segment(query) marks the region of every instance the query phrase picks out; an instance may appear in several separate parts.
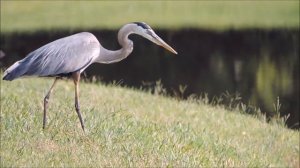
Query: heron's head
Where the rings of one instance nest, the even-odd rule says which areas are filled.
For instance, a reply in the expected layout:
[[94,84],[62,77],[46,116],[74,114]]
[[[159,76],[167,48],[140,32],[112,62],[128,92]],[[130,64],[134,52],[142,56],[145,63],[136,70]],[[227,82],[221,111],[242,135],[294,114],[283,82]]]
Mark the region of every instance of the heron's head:
[[171,52],[175,54],[177,54],[177,52],[165,42],[154,32],[150,26],[143,22],[135,22],[132,24],[136,24],[137,27],[136,28],[135,33],[144,37],[156,44],[163,47]]

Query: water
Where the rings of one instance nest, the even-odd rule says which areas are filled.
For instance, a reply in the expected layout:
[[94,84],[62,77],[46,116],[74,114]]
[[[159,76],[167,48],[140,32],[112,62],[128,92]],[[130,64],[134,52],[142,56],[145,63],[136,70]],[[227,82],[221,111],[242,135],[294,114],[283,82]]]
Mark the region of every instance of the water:
[[[86,70],[86,76],[89,77],[96,75],[104,82],[109,82],[116,81],[124,85],[136,87],[154,87],[156,81],[161,80],[162,85],[166,88],[169,94],[176,95],[184,90],[182,97],[187,97],[193,94],[199,95],[207,92],[210,97],[219,96],[227,92],[231,94],[239,93],[244,103],[259,107],[264,112],[270,116],[274,115],[276,111],[280,112],[282,116],[289,115],[287,123],[290,128],[299,128],[299,30],[288,30],[284,29],[268,30],[253,29],[245,30],[234,30],[219,32],[206,30],[187,29],[178,31],[167,30],[155,31],[180,54],[174,55],[144,39],[136,35],[130,37],[134,42],[134,51],[128,58],[119,63],[107,65],[103,64],[95,64]],[[25,56],[26,54],[42,45],[61,37],[75,33],[66,31],[54,31],[50,32],[25,33],[1,34],[1,49],[6,52],[6,56],[1,61],[1,65],[6,66],[10,65],[15,61]],[[109,49],[118,49],[117,38],[117,31],[113,30],[112,31],[106,30],[100,31],[90,30],[96,35],[103,46]],[[281,105],[279,111],[274,106],[278,100]]]

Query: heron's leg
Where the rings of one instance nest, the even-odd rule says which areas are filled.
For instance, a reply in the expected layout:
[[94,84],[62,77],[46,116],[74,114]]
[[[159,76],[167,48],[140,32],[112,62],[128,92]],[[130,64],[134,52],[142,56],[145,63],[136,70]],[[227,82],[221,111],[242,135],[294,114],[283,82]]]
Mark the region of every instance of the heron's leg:
[[75,108],[81,124],[81,126],[83,130],[84,131],[85,131],[84,126],[84,122],[83,122],[80,110],[79,101],[79,89],[80,73],[78,72],[76,72],[72,74],[73,80],[74,80],[75,88]]
[[44,99],[44,108],[43,123],[43,129],[45,129],[45,126],[47,121],[46,114],[49,100],[51,92],[52,92],[54,87],[56,83],[59,78],[55,78],[54,82],[50,88],[47,94]]

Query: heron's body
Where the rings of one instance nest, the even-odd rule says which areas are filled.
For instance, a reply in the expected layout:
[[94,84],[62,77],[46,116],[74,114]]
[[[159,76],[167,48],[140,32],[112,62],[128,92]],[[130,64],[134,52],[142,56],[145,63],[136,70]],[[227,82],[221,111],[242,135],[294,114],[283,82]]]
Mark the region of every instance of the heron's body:
[[[90,33],[83,32],[85,33],[80,33],[56,40],[28,54],[24,59],[19,61],[14,64],[7,70],[7,75],[3,78],[7,80],[12,80],[19,77],[24,76],[58,76],[78,71],[81,72],[94,62],[100,52],[100,45],[97,39]],[[60,61],[53,61],[58,60]],[[80,50],[80,52],[77,51]]]
[[[154,32],[147,24],[138,22],[140,23],[132,23],[124,25],[120,30],[118,34],[118,40],[122,48],[118,50],[113,51],[103,48],[97,39],[93,34],[86,32],[79,33],[63,38],[54,41],[45,45],[30,53],[23,59],[15,63],[4,72],[3,80],[12,80],[24,76],[51,76],[55,77],[68,76],[72,76],[75,84],[75,103],[76,111],[78,115],[83,129],[84,127],[79,108],[78,97],[78,84],[80,79],[80,75],[87,67],[93,63],[112,63],[120,61],[126,58],[133,50],[133,42],[127,38],[132,33],[138,34],[152,41],[157,44],[162,46],[174,53],[177,53],[154,33]],[[46,111],[50,95],[58,78],[56,78],[44,100],[44,118],[43,127],[45,127],[46,119]]]

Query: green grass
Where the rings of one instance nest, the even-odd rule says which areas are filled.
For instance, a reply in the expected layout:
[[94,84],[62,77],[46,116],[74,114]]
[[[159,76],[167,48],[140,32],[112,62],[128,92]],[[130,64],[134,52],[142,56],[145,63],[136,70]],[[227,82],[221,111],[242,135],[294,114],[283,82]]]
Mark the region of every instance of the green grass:
[[214,29],[221,30],[227,29],[254,28],[299,28],[299,1],[174,1],[113,1],[115,2],[107,1],[1,1],[1,32],[26,31],[34,31],[42,29],[48,30],[57,28],[74,29],[107,28],[120,28],[123,24],[134,21],[144,21],[154,27],[177,29],[178,28],[190,27]]
[[42,130],[42,120],[43,98],[53,81],[49,79],[25,78],[11,82],[1,81],[1,167],[45,167],[54,166],[75,167],[89,166],[102,167],[106,166],[123,167],[165,167],[169,166],[180,167],[218,167],[222,166],[239,167],[299,167],[299,131],[290,130],[277,123],[268,124],[258,118],[237,112],[228,111],[220,106],[212,106],[205,103],[205,99],[201,100],[190,99],[186,101],[182,101],[129,88],[124,88],[114,85],[104,85],[97,83],[81,83],[81,108],[86,125],[86,134],[82,132],[73,104],[74,88],[72,81],[59,81],[50,100],[48,116],[48,124],[46,130]]

